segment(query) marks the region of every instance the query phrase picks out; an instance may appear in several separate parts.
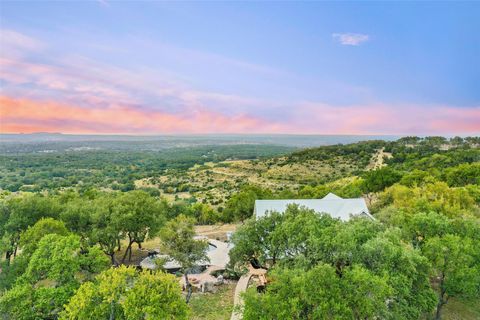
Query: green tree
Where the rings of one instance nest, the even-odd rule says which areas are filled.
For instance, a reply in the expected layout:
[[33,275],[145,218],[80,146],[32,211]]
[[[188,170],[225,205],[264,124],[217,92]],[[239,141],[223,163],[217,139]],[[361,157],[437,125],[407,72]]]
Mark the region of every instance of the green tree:
[[182,298],[178,281],[174,276],[159,272],[144,271],[139,273],[134,268],[123,266],[107,270],[97,276],[95,281],[83,283],[66,306],[64,311],[59,319],[127,319],[131,320],[150,319],[187,319],[189,309]]
[[244,319],[248,320],[252,319],[361,319],[384,318],[387,311],[387,301],[390,297],[391,290],[384,278],[377,276],[360,266],[353,266],[345,270],[342,278],[337,274],[334,267],[326,264],[320,264],[310,270],[306,271],[295,269],[279,269],[274,271],[271,276],[272,280],[269,284],[265,293],[261,295],[250,289],[245,295]]
[[333,238],[332,233],[336,231],[339,220],[333,218],[327,214],[323,214],[295,205],[290,205],[284,213],[281,221],[276,224],[271,236],[274,247],[277,248],[277,256],[282,265],[296,266],[302,266],[305,268],[309,268],[315,265],[328,255],[329,248],[331,248]]
[[65,208],[60,214],[60,218],[65,224],[69,230],[80,236],[82,243],[88,243],[89,237],[93,227],[92,215],[95,210],[95,204],[100,200],[92,200],[86,194],[81,198],[75,198],[67,203]]
[[124,229],[122,216],[115,213],[113,209],[114,203],[114,199],[110,197],[100,197],[92,203],[90,215],[91,224],[91,228],[88,233],[89,241],[92,243],[98,244],[104,253],[110,257],[112,265],[116,265],[118,264],[115,258],[116,249],[120,251],[120,243],[122,232]]
[[[424,213],[412,211],[396,210],[387,218],[387,223],[396,225],[402,228],[402,237],[416,248],[415,252],[421,252],[431,266],[431,277],[432,287],[437,293],[435,300],[437,320],[441,317],[443,306],[449,301],[450,297],[478,297],[480,293],[480,250],[477,245],[480,241],[480,224],[479,219],[467,212],[459,213],[450,217],[446,216],[441,210]],[[413,301],[409,301],[408,305],[413,306],[423,300],[421,295]],[[420,269],[416,266],[415,270],[411,270],[408,274],[413,275],[417,274]],[[417,296],[419,291],[417,284],[416,288],[411,288],[409,292],[415,292]],[[396,265],[413,266],[412,262],[404,262]],[[382,247],[378,244],[375,244],[375,251]],[[431,196],[427,195],[436,202],[442,203]],[[448,197],[443,197],[442,202],[448,201]],[[378,258],[388,256],[383,253]],[[412,200],[415,204],[418,200]],[[382,217],[386,211],[382,211]]]
[[179,264],[184,275],[186,287],[188,292],[186,301],[189,302],[192,292],[191,285],[188,279],[188,273],[190,269],[200,262],[208,261],[208,256],[205,254],[208,247],[208,242],[206,241],[195,239],[194,220],[183,215],[181,215],[176,218],[167,222],[160,232],[161,245],[162,251]]
[[422,139],[422,138],[415,136],[406,136],[408,137],[403,137],[397,140],[399,144],[410,144],[415,145],[421,141]]
[[449,139],[451,145],[456,146],[460,146],[464,143],[464,139],[462,137],[456,136],[451,138],[450,137],[450,141]]
[[278,225],[282,222],[285,216],[277,212],[271,212],[270,214],[256,220],[252,219],[247,220],[245,224],[239,227],[237,231],[233,235],[232,240],[235,245],[231,249],[229,253],[230,258],[230,262],[231,267],[240,266],[251,262],[266,267],[266,263],[268,259],[272,259],[272,263],[275,264],[281,253],[281,249],[279,241],[275,238],[273,233]]
[[439,147],[442,145],[447,143],[447,139],[445,137],[439,136],[428,136],[424,138],[423,143],[426,145],[435,147]]
[[473,242],[471,238],[463,238],[457,235],[448,234],[442,237],[434,237],[427,240],[422,250],[425,256],[431,261],[433,269],[433,280],[436,284],[438,296],[438,300],[435,319],[440,320],[443,306],[448,302],[451,297],[465,297],[469,298],[476,297],[480,297],[480,253],[477,242]]
[[363,244],[353,256],[354,263],[359,263],[376,275],[385,277],[386,282],[392,288],[392,297],[389,302],[389,310],[386,319],[406,319],[417,320],[428,314],[434,309],[436,302],[436,297],[435,293],[431,287],[429,279],[430,271],[430,263],[420,252],[402,241],[401,233],[399,229],[395,228],[390,228],[378,234]]
[[35,251],[38,247],[40,241],[45,235],[50,234],[55,234],[65,236],[69,234],[69,232],[62,221],[59,221],[52,218],[42,218],[32,226],[25,231],[21,234],[19,243],[22,250],[22,256],[30,257]]
[[373,192],[373,193],[381,191],[397,182],[401,179],[402,175],[398,172],[388,167],[384,167],[376,170],[369,171],[365,174],[363,182],[363,189],[365,193],[369,193]]
[[137,243],[140,249],[142,244],[148,236],[153,237],[165,220],[165,214],[157,201],[147,193],[143,191],[131,191],[120,195],[114,200],[113,211],[116,216],[115,219],[120,222],[124,234],[128,239],[128,243],[122,262],[126,260],[127,253],[131,261],[132,247],[133,243]]
[[471,164],[467,163],[458,165],[458,166],[446,169],[444,176],[445,176],[445,180],[449,186],[465,186],[470,184],[475,185],[480,185],[480,162],[472,163]]
[[413,214],[416,212],[429,212],[433,211],[449,217],[456,217],[472,213],[475,208],[475,201],[469,193],[468,189],[462,188],[455,188],[449,187],[445,182],[438,182],[430,183],[424,185],[410,188],[402,185],[394,185],[380,194],[379,199],[376,206],[384,207],[392,204],[394,207]]
[[29,262],[25,273],[19,278],[14,286],[0,297],[0,309],[7,319],[56,319],[63,306],[74,293],[82,281],[92,278],[94,274],[102,271],[109,265],[108,260],[98,248],[89,248],[86,252],[80,249],[80,238],[74,235],[64,236],[53,234],[48,234],[41,239]]
[[45,218],[39,220],[34,226],[30,227],[24,232],[21,234],[19,244],[22,250],[21,255],[17,256],[10,264],[3,263],[2,267],[2,271],[0,274],[0,288],[4,288],[9,289],[14,283],[16,279],[24,273],[33,254],[38,247],[40,241],[46,234],[56,234],[65,236],[69,234],[69,232],[61,221],[58,221],[51,218]]
[[201,224],[214,224],[218,222],[219,222],[220,218],[218,212],[208,205],[200,203],[196,203],[191,206],[191,210],[193,215],[198,223]]
[[[388,229],[380,223],[367,218],[357,217],[345,222],[296,206],[289,206],[284,214],[273,213],[259,219],[247,221],[235,234],[233,238],[234,245],[230,253],[232,263],[245,262],[257,259],[261,265],[269,267],[269,273],[275,281],[276,270],[291,270],[301,276],[320,265],[326,264],[331,268],[336,277],[342,279],[353,270],[351,266],[356,266],[367,271],[376,278],[381,278],[389,289],[388,307],[380,318],[391,319],[408,319],[415,320],[428,313],[434,308],[436,299],[429,282],[430,262],[411,246],[409,242],[404,242],[402,230],[395,228]],[[288,299],[296,303],[300,300],[310,298],[302,288],[295,291],[296,282],[289,282],[285,287],[287,297],[278,298],[287,300],[284,313],[273,313],[262,317],[266,319],[275,318],[312,318],[311,314],[305,311],[299,316],[291,311]],[[340,318],[348,319],[361,317],[372,309],[360,311],[361,307],[343,306]],[[328,313],[319,313],[318,318],[328,318]],[[262,298],[252,300],[253,305],[257,305]],[[268,310],[267,306],[260,304],[260,309]],[[342,296],[346,296],[348,292],[342,292]],[[268,284],[267,293],[272,287]],[[348,286],[343,281],[341,286]],[[270,303],[278,304],[276,300]]]
[[68,203],[65,209],[60,216],[70,230],[81,237],[82,246],[87,247],[91,245],[98,244],[101,248],[103,252],[109,256],[113,265],[118,265],[115,256],[116,249],[120,251],[120,244],[122,233],[125,229],[123,211],[115,210],[116,202],[116,198],[114,195],[102,194],[96,192],[90,196],[85,195],[81,198],[76,198]]
[[408,233],[414,247],[421,248],[425,242],[427,240],[433,237],[442,236],[452,231],[450,220],[445,216],[441,214],[434,212],[430,212],[428,213],[417,213],[412,216],[409,221],[407,227]]
[[401,178],[400,183],[406,186],[411,187],[421,185],[427,182],[431,182],[435,179],[427,172],[422,170],[416,169],[414,169],[414,170],[406,174]]
[[21,233],[34,224],[42,218],[47,217],[57,218],[62,208],[54,198],[40,195],[25,195],[23,196],[15,197],[7,201],[6,206],[2,211],[2,220],[7,220],[0,230],[2,233],[3,242],[2,249],[5,254],[5,260],[9,263],[12,257],[16,257]]
[[225,219],[228,221],[243,221],[252,216],[255,202],[255,200],[259,199],[263,199],[267,198],[272,197],[271,192],[267,191],[255,186],[245,186],[239,192],[235,194],[227,201],[226,206],[224,211]]

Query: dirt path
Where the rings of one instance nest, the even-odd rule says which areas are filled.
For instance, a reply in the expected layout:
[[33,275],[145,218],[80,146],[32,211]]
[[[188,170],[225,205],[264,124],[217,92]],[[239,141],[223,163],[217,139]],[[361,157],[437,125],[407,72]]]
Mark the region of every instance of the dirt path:
[[234,298],[234,308],[232,312],[231,319],[232,320],[240,320],[242,319],[242,315],[241,311],[238,311],[242,304],[241,294],[246,291],[250,279],[252,275],[251,273],[247,273],[247,274],[242,276],[237,283],[237,285],[235,289]]
[[373,161],[369,166],[371,167],[368,169],[373,170],[378,169],[384,166],[384,161],[385,157],[387,159],[392,157],[391,153],[385,152],[384,149],[385,149],[383,146],[382,148],[377,151],[377,152],[373,157]]

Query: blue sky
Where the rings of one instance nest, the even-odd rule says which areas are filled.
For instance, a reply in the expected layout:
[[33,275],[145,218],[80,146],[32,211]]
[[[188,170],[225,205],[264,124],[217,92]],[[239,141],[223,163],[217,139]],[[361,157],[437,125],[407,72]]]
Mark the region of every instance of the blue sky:
[[[0,47],[2,96],[5,115],[2,131],[28,132],[37,130],[97,133],[259,133],[263,132],[316,133],[467,134],[480,133],[480,3],[470,2],[316,2],[221,2],[103,2],[2,2]],[[113,125],[101,120],[112,114],[118,115],[118,123]]]

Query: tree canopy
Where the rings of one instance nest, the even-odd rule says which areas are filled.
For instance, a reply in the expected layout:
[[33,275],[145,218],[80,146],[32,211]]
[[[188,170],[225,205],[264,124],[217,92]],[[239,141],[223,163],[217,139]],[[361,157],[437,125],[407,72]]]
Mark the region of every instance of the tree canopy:
[[[234,246],[231,251],[232,263],[239,264],[257,259],[264,267],[268,268],[272,283],[267,286],[265,296],[251,292],[247,294],[245,304],[246,319],[266,319],[288,317],[302,319],[324,319],[329,314],[337,314],[340,319],[361,319],[375,317],[390,319],[416,319],[432,310],[437,300],[429,282],[430,271],[428,259],[424,257],[402,238],[401,230],[396,228],[387,228],[378,222],[365,218],[358,218],[345,222],[295,206],[290,206],[282,216],[274,213],[258,219],[249,221],[237,231],[233,238]],[[333,292],[331,303],[321,299],[329,292]],[[375,293],[368,292],[375,289]],[[323,306],[318,305],[325,301]]]
[[160,236],[162,243],[162,251],[169,256],[170,259],[175,261],[180,265],[185,278],[185,282],[188,290],[187,301],[189,301],[191,294],[191,285],[188,279],[188,273],[189,269],[195,266],[199,261],[208,261],[208,257],[206,253],[208,246],[208,242],[207,241],[195,239],[194,220],[183,215],[181,215],[167,223],[161,231]]
[[5,316],[10,319],[56,319],[70,297],[80,285],[84,281],[92,279],[93,275],[105,269],[109,266],[108,260],[98,248],[92,247],[85,252],[81,250],[79,237],[74,235],[63,236],[56,234],[49,234],[42,238],[28,263],[25,273],[20,276],[13,287],[0,296],[0,309]]
[[150,319],[187,319],[189,311],[181,295],[178,282],[175,277],[159,271],[155,272],[146,271],[138,272],[132,267],[121,266],[107,270],[98,275],[94,281],[84,283],[71,298],[61,315],[60,319],[127,319],[131,320]]

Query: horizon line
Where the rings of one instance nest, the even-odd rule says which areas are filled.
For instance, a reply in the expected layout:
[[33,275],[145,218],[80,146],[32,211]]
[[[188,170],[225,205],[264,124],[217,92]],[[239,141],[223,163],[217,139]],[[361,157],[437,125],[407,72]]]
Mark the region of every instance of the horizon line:
[[462,137],[467,137],[480,136],[480,132],[472,134],[445,133],[439,134],[425,134],[403,133],[394,134],[378,133],[340,133],[336,134],[332,133],[260,133],[186,133],[109,133],[74,133],[52,132],[45,132],[42,131],[38,132],[0,132],[0,135],[42,135],[40,134],[49,135],[82,136],[120,136],[143,137],[168,136],[375,136],[398,137],[414,136],[421,137],[437,136],[448,137],[453,137],[457,136]]

